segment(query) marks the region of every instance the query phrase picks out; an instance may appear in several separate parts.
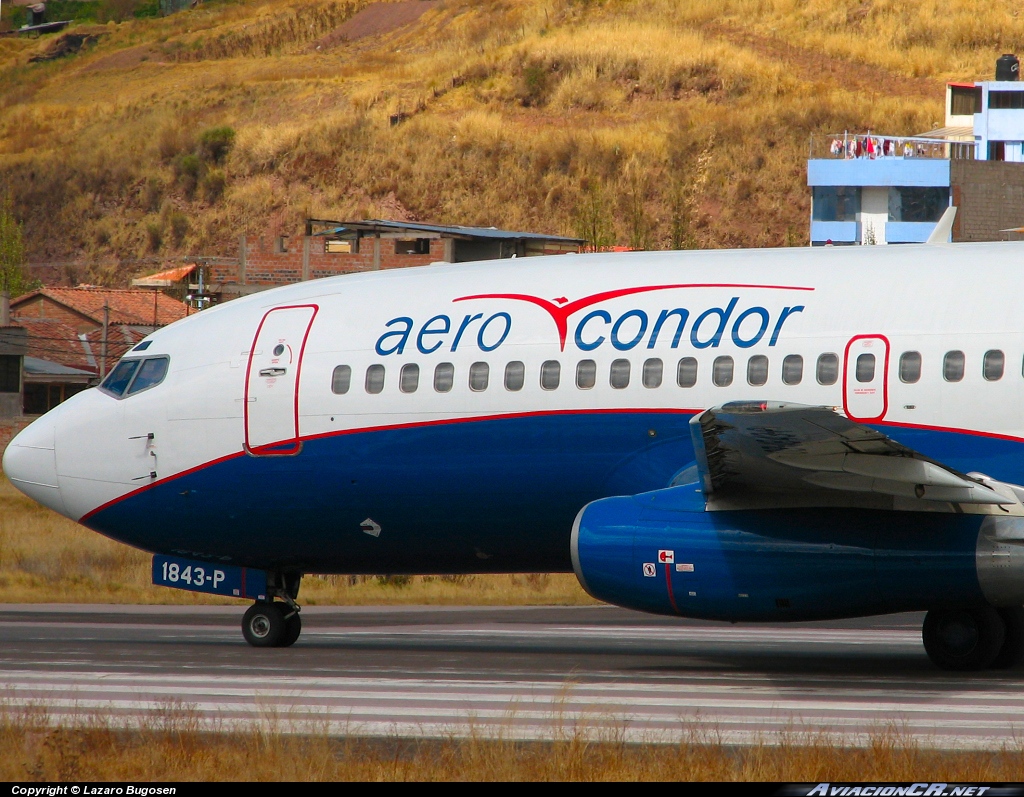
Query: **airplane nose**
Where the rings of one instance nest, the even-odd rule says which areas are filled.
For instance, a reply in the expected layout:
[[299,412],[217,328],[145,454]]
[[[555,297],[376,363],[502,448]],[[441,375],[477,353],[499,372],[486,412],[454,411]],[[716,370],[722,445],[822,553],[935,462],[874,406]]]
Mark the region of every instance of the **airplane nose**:
[[40,503],[65,515],[65,509],[60,493],[56,469],[55,448],[56,411],[51,411],[28,426],[13,439],[5,450],[2,461],[3,472],[16,488]]

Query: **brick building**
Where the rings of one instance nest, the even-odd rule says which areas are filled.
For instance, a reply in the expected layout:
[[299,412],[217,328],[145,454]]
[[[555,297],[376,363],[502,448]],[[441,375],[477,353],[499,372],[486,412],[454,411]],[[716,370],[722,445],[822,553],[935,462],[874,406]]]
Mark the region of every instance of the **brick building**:
[[480,260],[578,252],[583,239],[476,227],[448,226],[378,220],[343,222],[309,219],[303,236],[241,237],[238,258],[203,258],[206,283],[209,291],[223,300],[284,284],[348,273],[426,265],[437,262],[466,262]]
[[23,409],[26,414],[41,414],[77,392],[96,383],[123,354],[155,329],[184,317],[189,309],[182,303],[155,290],[120,290],[92,287],[44,288],[14,299],[11,303],[12,322],[25,330],[25,364],[23,370]]

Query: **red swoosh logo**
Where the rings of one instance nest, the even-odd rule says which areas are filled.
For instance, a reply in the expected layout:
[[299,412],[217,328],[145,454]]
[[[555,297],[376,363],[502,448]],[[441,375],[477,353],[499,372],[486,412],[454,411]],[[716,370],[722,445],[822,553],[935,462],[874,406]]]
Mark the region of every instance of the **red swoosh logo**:
[[559,297],[555,302],[538,297],[522,294],[482,294],[456,298],[452,302],[458,302],[476,299],[504,299],[528,302],[542,308],[551,316],[557,327],[561,350],[564,351],[567,329],[568,318],[575,312],[603,301],[628,295],[661,290],[693,288],[741,288],[798,291],[813,291],[814,288],[805,287],[749,284],[717,283],[693,283],[636,287],[613,290],[591,295],[559,306],[556,302],[565,302],[564,297]]

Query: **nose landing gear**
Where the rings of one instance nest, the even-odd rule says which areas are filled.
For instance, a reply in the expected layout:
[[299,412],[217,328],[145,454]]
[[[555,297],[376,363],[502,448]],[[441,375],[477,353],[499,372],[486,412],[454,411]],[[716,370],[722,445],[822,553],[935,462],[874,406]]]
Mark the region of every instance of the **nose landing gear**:
[[[296,602],[301,574],[275,574],[274,578],[268,578],[268,600],[258,601],[245,612],[242,621],[242,630],[245,640],[254,647],[288,647],[296,642],[301,632],[300,606]],[[282,600],[274,600],[275,596]]]

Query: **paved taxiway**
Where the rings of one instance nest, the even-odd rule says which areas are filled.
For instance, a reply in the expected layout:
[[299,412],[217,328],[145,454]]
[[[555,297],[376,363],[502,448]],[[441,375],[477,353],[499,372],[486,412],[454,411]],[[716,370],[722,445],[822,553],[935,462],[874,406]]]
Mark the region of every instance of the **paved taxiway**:
[[225,728],[248,722],[270,722],[285,730],[327,730],[334,733],[441,736],[477,732],[521,738],[548,738],[577,732],[649,741],[675,741],[690,735],[738,743],[825,731],[855,744],[889,727],[914,736],[921,744],[955,748],[1024,747],[1024,670],[964,675],[937,671],[926,658],[920,640],[921,614],[791,625],[739,626],[653,617],[608,607],[561,608],[305,607],[303,636],[291,649],[254,650],[243,642],[239,626],[243,607],[7,606],[0,615],[0,706],[46,705],[54,720],[77,721],[94,716],[125,725],[172,712],[187,713],[202,727]]

